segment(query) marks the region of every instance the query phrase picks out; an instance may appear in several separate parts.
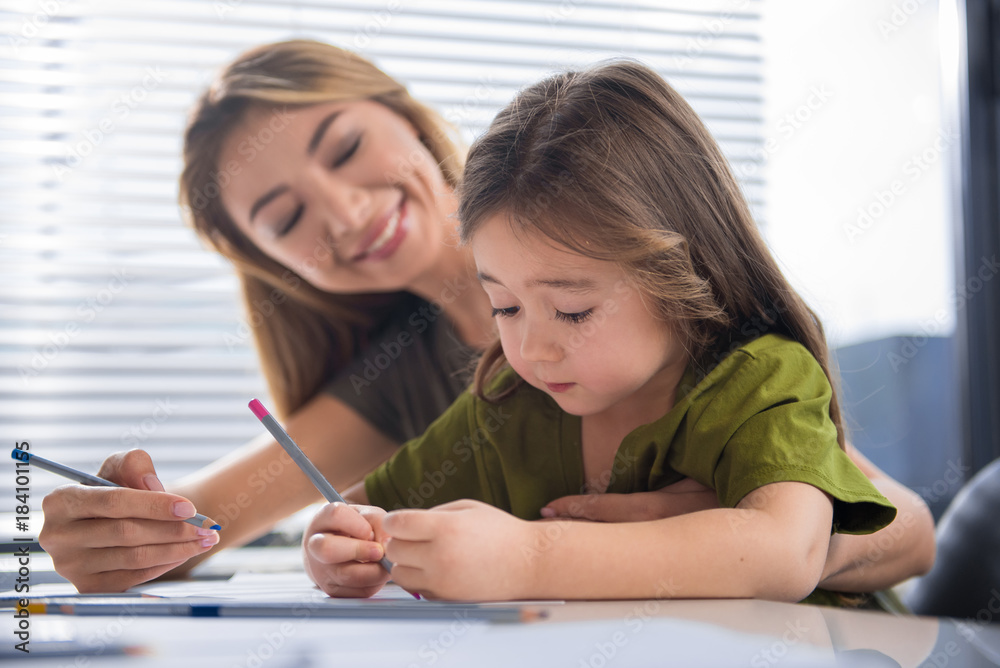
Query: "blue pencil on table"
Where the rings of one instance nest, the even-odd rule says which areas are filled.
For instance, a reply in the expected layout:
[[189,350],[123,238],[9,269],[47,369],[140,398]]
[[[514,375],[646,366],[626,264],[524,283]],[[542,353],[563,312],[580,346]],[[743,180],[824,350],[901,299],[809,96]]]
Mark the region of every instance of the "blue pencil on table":
[[[337,491],[306,456],[277,421],[256,398],[249,402],[249,407],[254,414],[306,475],[329,503],[339,502],[347,503]],[[379,563],[391,574],[393,563],[383,556]],[[416,598],[420,598],[418,594],[412,594]]]
[[[45,458],[27,451],[15,448],[11,453],[12,459],[25,462],[30,465],[62,476],[84,485],[93,486],[120,487],[122,486],[107,480],[72,468]],[[208,528],[218,531],[222,527],[203,514],[197,513],[193,517],[183,520],[202,529],[207,521],[211,524]]]

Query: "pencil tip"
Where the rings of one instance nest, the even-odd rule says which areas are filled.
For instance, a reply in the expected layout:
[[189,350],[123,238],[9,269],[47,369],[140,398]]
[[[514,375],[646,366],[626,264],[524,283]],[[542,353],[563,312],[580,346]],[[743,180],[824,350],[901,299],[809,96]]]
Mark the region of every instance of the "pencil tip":
[[221,530],[221,526],[219,524],[215,524],[210,527],[213,530],[219,531]]

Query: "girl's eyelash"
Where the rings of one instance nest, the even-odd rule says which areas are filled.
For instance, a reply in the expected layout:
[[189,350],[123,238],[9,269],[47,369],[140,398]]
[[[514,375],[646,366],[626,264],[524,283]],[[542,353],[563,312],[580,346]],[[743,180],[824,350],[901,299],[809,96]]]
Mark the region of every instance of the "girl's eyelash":
[[282,226],[277,233],[277,237],[283,237],[289,233],[299,220],[304,209],[304,206],[300,204],[293,214],[289,221]]
[[[555,315],[556,319],[575,324],[581,323],[588,319],[593,314],[593,308],[581,312],[571,313],[564,313],[557,310]],[[520,307],[514,306],[515,307],[497,308],[492,308],[491,317],[513,317],[518,312]]]
[[593,308],[575,313],[564,313],[557,310],[556,313],[556,319],[577,324],[581,323],[588,319],[593,314]]
[[361,142],[361,136],[359,135],[345,153],[341,155],[334,161],[332,166],[335,168],[339,167],[346,163],[354,154],[358,149]]

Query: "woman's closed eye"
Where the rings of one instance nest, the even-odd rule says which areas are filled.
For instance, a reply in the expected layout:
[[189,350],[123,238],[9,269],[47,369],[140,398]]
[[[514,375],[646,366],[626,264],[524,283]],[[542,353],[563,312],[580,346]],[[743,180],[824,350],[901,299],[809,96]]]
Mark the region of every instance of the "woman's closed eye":
[[357,151],[361,143],[361,135],[359,135],[350,145],[347,150],[339,154],[334,160],[332,164],[332,168],[338,168],[347,162]]
[[304,210],[304,205],[300,204],[295,210],[287,221],[278,225],[276,231],[276,237],[280,238],[286,236],[294,227],[300,219]]

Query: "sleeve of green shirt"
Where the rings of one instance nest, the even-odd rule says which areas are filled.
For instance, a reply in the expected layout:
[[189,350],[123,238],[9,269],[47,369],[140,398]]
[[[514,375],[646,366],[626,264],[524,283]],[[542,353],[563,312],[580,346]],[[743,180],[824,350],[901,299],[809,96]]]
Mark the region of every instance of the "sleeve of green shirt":
[[482,481],[489,478],[479,469],[482,465],[481,459],[475,455],[479,445],[472,438],[476,434],[475,419],[475,397],[466,391],[422,435],[406,443],[389,460],[366,477],[365,488],[370,503],[388,510],[403,508],[428,508],[457,499],[465,498],[491,502],[489,490],[483,488]]
[[821,489],[834,499],[833,532],[858,534],[871,533],[889,524],[895,516],[895,509],[854,464],[838,444],[835,426],[829,416],[829,406],[832,394],[830,383],[818,362],[804,346],[782,337],[767,336],[734,352],[736,368],[701,415],[694,429],[695,441],[720,447],[714,472],[714,483],[722,506],[734,507],[751,491],[768,484],[785,481],[803,482]]

